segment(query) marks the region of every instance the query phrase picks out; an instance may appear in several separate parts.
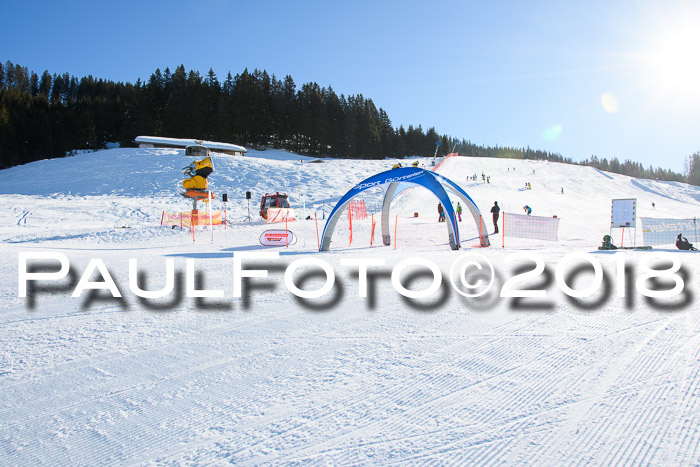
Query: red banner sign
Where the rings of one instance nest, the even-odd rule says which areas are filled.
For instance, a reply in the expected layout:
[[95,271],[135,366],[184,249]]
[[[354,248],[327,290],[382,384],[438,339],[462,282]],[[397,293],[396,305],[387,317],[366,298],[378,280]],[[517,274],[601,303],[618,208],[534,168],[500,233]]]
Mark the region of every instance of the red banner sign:
[[281,246],[292,245],[296,243],[297,239],[293,232],[289,230],[266,230],[260,237],[260,243],[265,246]]

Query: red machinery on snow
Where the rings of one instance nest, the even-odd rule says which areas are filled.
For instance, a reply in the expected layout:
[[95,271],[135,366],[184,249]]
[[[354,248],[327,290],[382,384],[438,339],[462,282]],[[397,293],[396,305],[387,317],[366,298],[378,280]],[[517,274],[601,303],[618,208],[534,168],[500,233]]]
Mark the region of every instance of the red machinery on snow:
[[288,201],[288,194],[276,192],[275,194],[270,194],[266,193],[261,200],[260,211],[261,218],[268,219],[267,212],[269,208],[290,208],[290,205]]

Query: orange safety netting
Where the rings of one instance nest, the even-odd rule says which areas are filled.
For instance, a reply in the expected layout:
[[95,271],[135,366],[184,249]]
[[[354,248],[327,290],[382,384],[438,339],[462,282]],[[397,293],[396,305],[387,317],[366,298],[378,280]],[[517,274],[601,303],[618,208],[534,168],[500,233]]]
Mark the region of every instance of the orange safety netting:
[[290,222],[295,220],[295,208],[268,208],[267,212],[267,216],[266,223]]
[[352,219],[358,220],[362,220],[367,218],[367,213],[365,204],[365,200],[359,200],[355,201],[350,201],[349,206],[348,205],[350,215]]
[[[163,211],[161,225],[186,227],[190,227],[190,223],[195,226],[208,225],[210,224],[210,217],[208,212],[204,211],[192,211],[176,213],[172,213]],[[223,223],[221,210],[215,210],[217,211],[212,211],[211,222],[214,225],[220,225]]]
[[459,154],[457,153],[450,153],[443,157],[443,159],[434,167],[431,170],[435,172],[440,168],[442,164],[450,158],[453,157],[459,156]]

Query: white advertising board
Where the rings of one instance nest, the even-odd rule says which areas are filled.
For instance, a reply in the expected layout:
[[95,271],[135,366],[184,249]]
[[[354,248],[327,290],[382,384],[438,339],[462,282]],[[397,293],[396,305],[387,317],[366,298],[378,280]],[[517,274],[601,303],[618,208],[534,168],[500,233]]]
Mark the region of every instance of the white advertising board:
[[611,227],[615,228],[636,227],[636,199],[612,199]]

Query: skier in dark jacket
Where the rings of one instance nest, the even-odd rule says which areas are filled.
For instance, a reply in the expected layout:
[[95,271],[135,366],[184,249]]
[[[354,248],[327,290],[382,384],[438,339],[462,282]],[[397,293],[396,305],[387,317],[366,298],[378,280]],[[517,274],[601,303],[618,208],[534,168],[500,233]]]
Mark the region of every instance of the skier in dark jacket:
[[444,208],[443,207],[441,203],[438,203],[439,222],[444,222],[445,220]]
[[676,245],[678,249],[683,250],[697,250],[686,238],[682,236],[682,233],[677,236],[677,238]]
[[494,233],[499,233],[498,224],[497,224],[499,216],[500,211],[500,207],[498,206],[497,201],[495,201],[493,206],[490,211],[492,214],[493,218],[493,222],[495,230]]
[[602,246],[598,249],[605,250],[614,250],[619,249],[612,243],[612,239],[610,235],[605,235],[603,238]]

